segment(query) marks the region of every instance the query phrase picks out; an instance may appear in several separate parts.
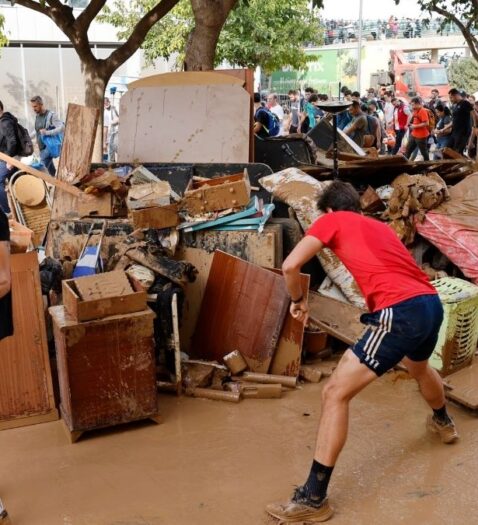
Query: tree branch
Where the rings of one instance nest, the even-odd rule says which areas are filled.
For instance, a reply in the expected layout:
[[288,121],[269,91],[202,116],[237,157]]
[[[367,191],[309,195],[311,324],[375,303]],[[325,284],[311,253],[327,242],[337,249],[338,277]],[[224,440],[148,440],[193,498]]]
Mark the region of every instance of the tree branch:
[[431,10],[452,21],[457,25],[462,33],[467,43],[474,58],[478,61],[478,42],[465,25],[457,16],[442,8],[435,5],[430,7],[430,11]]
[[28,8],[45,15],[46,16],[50,17],[48,8],[45,7],[41,4],[40,3],[33,0],[17,0],[16,3],[17,4],[22,6]]
[[80,32],[87,31],[90,25],[106,3],[106,0],[91,0],[88,5],[81,13],[77,18],[75,22],[76,31]]
[[106,70],[109,75],[112,75],[119,65],[123,63],[138,50],[147,34],[154,24],[158,22],[162,18],[180,1],[178,0],[162,0],[157,4],[147,13],[144,16],[136,25],[130,36],[124,44],[113,52],[105,61]]

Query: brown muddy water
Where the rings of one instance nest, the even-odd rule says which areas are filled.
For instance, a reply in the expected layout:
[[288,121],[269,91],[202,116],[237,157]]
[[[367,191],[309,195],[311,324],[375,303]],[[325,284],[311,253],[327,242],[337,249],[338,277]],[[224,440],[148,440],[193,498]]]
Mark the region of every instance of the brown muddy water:
[[[310,467],[323,382],[318,385],[308,384],[278,400],[246,400],[236,404],[198,399],[161,396],[160,400],[165,422],[159,426],[145,422],[87,434],[76,444],[70,445],[59,422],[0,432],[1,467],[0,492],[12,517],[13,525],[271,525],[263,510],[265,504],[289,496],[295,484],[303,483]],[[456,407],[450,408],[462,434],[461,442],[450,446],[442,445],[436,437],[427,434],[424,423],[428,410],[420,397],[415,383],[401,373],[388,375],[367,388],[352,404],[349,440],[336,467],[329,492],[336,514],[329,523],[336,525],[472,525],[478,522],[478,420],[474,415]]]

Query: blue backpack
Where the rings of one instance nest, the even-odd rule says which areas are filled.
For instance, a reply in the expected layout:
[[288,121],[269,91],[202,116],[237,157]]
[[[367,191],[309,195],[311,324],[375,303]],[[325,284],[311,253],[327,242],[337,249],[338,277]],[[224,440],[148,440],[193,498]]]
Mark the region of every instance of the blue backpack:
[[261,111],[265,112],[268,118],[268,124],[266,130],[270,137],[277,136],[280,131],[280,122],[277,116],[266,107],[262,107],[257,110],[256,117],[259,113]]

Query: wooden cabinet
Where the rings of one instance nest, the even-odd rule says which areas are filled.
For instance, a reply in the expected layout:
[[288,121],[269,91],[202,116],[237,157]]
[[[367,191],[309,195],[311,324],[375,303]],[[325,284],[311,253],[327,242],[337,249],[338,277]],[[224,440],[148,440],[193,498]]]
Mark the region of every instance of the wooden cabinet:
[[108,317],[101,319],[80,323],[71,318],[63,306],[49,308],[52,317],[56,349],[61,401],[60,412],[69,432],[72,441],[76,441],[83,431],[149,418],[159,423],[158,416],[153,331],[154,313],[149,309],[139,312]]
[[11,259],[14,335],[0,341],[0,430],[59,419],[55,408],[46,336],[44,311],[40,285],[38,261],[36,251],[24,254],[12,255]]

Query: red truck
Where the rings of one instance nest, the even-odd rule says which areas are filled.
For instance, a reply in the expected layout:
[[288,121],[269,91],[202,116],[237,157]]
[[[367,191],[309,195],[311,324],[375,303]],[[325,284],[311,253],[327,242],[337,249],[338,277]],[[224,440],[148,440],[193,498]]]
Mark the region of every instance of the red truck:
[[391,57],[389,70],[388,74],[393,85],[396,96],[408,101],[415,96],[419,96],[425,100],[431,98],[431,90],[438,89],[440,98],[447,98],[450,87],[448,81],[447,73],[445,68],[442,64],[434,63],[428,63],[410,62],[407,58],[403,51],[393,49],[390,53]]

